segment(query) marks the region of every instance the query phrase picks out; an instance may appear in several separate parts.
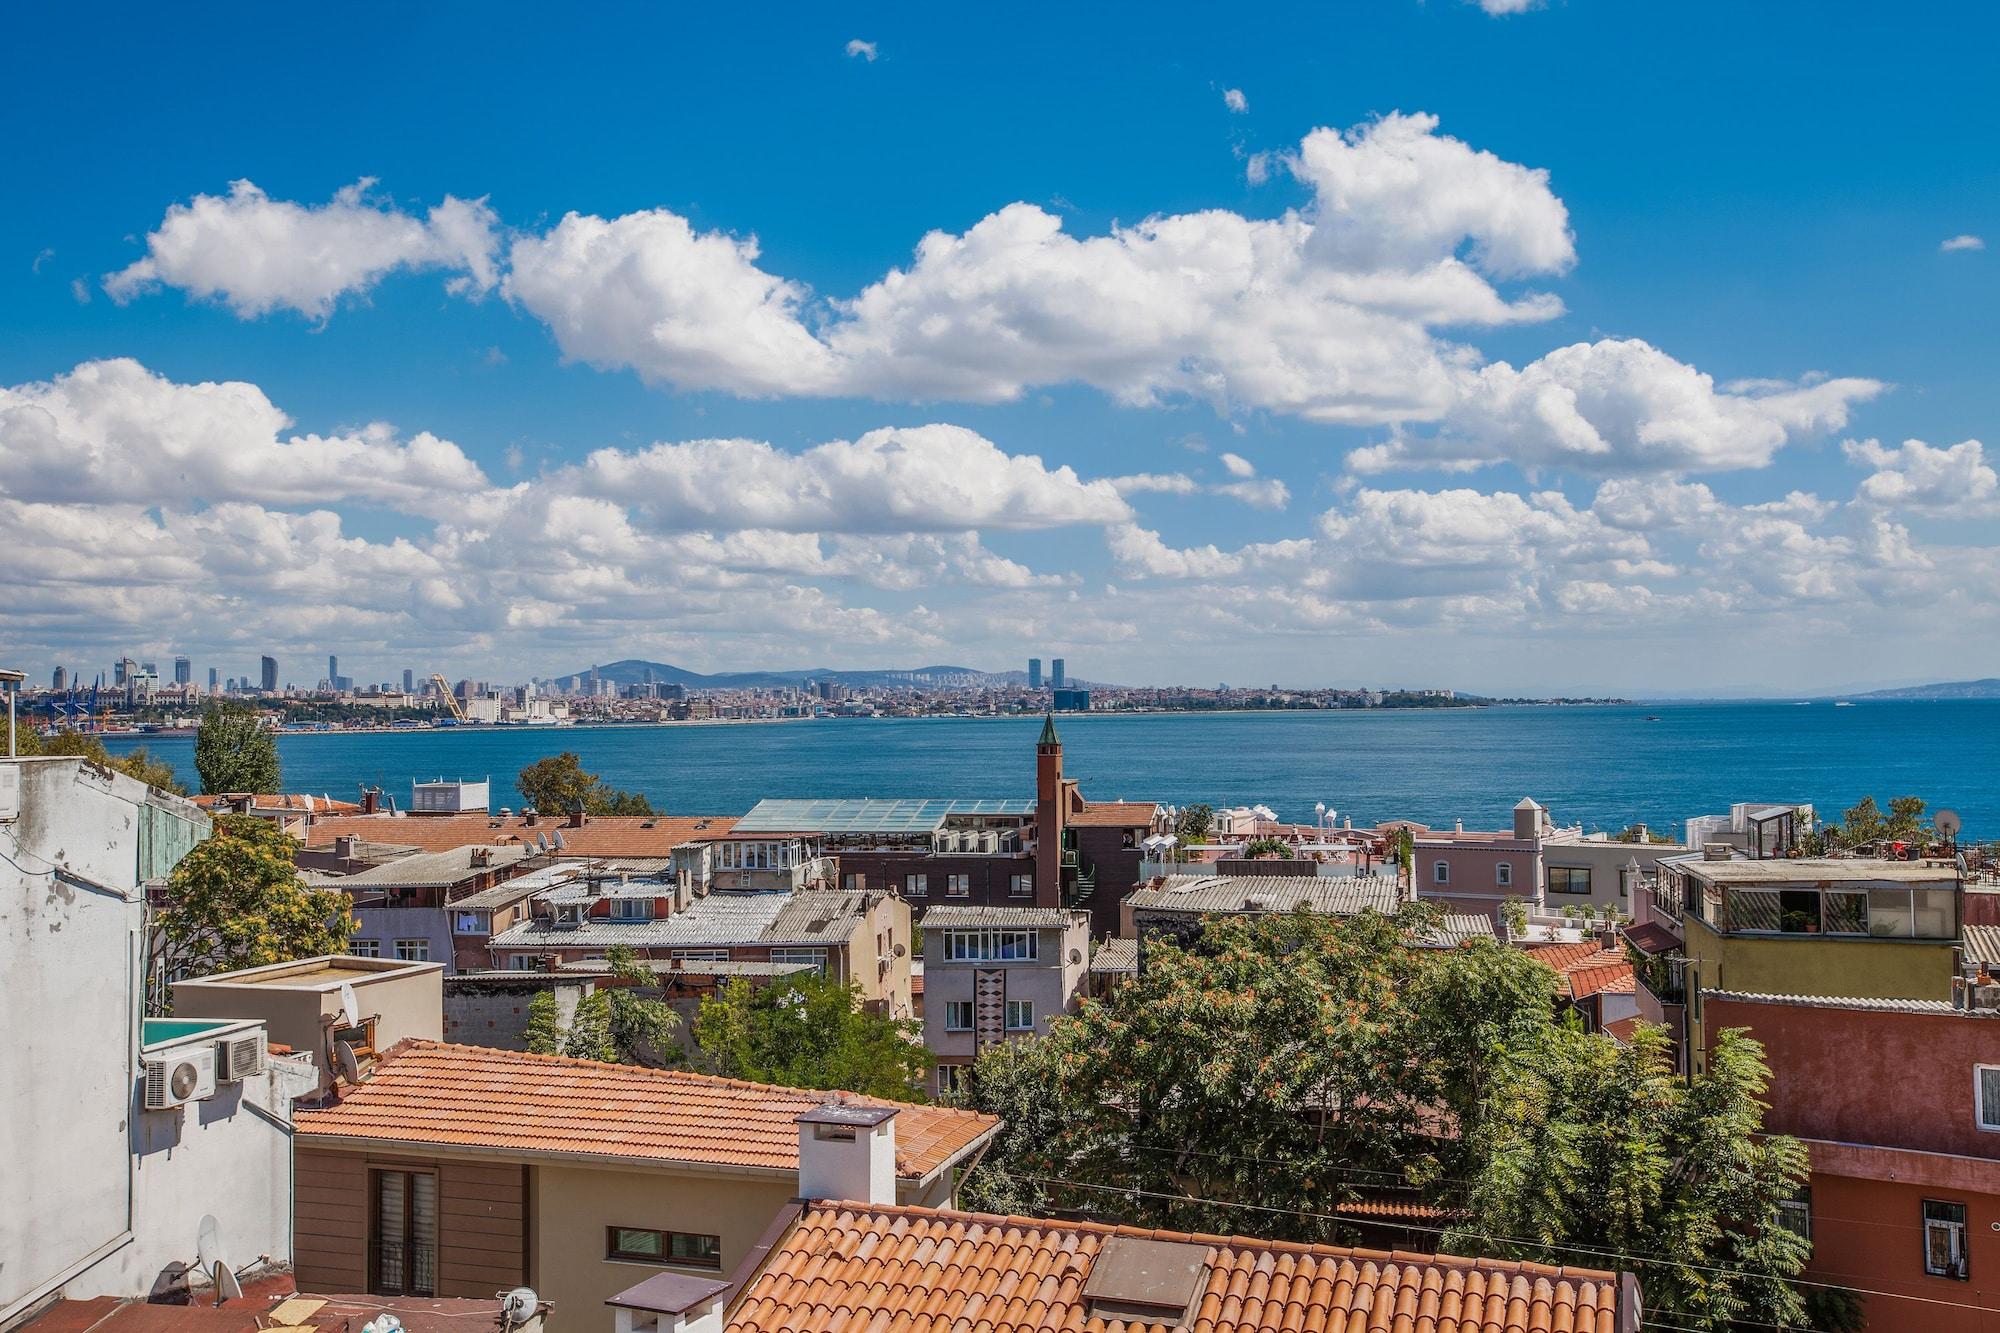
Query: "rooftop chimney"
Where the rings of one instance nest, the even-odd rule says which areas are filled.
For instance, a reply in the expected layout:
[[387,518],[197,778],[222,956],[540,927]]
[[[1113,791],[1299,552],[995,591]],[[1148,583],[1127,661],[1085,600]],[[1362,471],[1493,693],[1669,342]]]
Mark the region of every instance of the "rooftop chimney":
[[569,804],[567,826],[573,828],[582,828],[587,822],[588,816],[581,801],[574,801]]
[[354,854],[355,837],[351,835],[337,835],[333,841],[333,848],[335,859],[342,861],[352,860]]
[[799,1116],[799,1198],[841,1200],[878,1204],[896,1203],[894,1107],[846,1103],[828,1103]]

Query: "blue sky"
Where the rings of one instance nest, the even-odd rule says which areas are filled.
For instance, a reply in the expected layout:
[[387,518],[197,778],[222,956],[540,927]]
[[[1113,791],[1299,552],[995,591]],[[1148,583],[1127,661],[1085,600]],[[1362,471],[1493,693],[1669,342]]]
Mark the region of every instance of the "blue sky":
[[0,637],[35,669],[186,652],[238,675],[270,650],[304,683],[328,650],[365,680],[413,666],[510,680],[635,654],[700,668],[958,662],[995,669],[1058,654],[1091,679],[1441,684],[1491,691],[1798,691],[1987,673],[1995,640],[1994,357],[2000,233],[1991,14],[1981,7],[1706,6],[1575,0],[1499,15],[1462,0],[1382,1],[1218,17],[1210,8],[791,11],[754,20],[626,5],[552,23],[535,7],[294,16],[245,7],[191,18],[138,10],[30,16],[0,54],[11,208],[0,212],[0,531],[16,549]]

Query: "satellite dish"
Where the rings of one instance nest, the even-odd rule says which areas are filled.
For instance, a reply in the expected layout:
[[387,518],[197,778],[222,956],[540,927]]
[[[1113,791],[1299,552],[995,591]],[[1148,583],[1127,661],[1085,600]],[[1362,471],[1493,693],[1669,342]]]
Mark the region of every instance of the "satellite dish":
[[358,1086],[363,1080],[359,1062],[352,1045],[346,1042],[336,1042],[334,1048],[335,1059],[341,1077],[351,1084]]
[[359,1026],[361,1021],[357,999],[351,983],[343,982],[340,989],[341,1014],[344,1026],[351,1027]]
[[559,828],[552,832],[551,836],[555,850],[560,852],[566,850],[566,844],[563,833]]
[[217,1305],[228,1301],[241,1299],[243,1295],[241,1284],[226,1262],[218,1260],[213,1266],[214,1280],[217,1293]]
[[1081,950],[1073,947],[1069,952],[1069,963],[1076,964],[1083,962],[1083,955]]
[[197,1264],[204,1269],[211,1269],[222,1261],[219,1224],[214,1215],[204,1215],[199,1219],[197,1237]]
[[901,943],[894,944],[892,952],[894,956],[898,958],[905,957],[908,951],[907,946]]
[[541,1304],[539,1296],[532,1288],[520,1286],[501,1294],[501,1314],[503,1325],[510,1329],[524,1324],[536,1316]]
[[1955,837],[1962,828],[1962,819],[1957,812],[1950,810],[1939,810],[1935,815],[1933,821],[1934,826],[1939,833],[1948,839]]

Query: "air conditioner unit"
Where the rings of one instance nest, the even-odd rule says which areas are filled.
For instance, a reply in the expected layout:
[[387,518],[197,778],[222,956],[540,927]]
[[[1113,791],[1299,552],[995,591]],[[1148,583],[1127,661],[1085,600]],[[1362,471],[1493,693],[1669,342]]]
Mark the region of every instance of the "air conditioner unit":
[[216,1088],[214,1045],[195,1045],[171,1051],[144,1059],[146,1109],[168,1109],[214,1096]]
[[215,1073],[218,1082],[239,1082],[262,1073],[265,1069],[266,1053],[266,1036],[260,1032],[218,1041],[215,1046]]

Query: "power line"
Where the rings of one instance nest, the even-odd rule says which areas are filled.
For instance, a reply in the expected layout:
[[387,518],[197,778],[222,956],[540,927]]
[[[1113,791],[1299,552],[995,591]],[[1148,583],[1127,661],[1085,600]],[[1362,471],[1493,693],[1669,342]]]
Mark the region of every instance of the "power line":
[[[1786,1278],[1648,1252],[1610,1250],[1592,1246],[1503,1236],[1488,1232],[1424,1225],[1400,1220],[1385,1223],[1405,1230],[1442,1236],[1453,1233],[1499,1243],[1532,1246],[1552,1252],[1565,1250],[1625,1261],[1636,1260],[1715,1274],[1903,1300],[1988,1313],[2000,1312],[1992,1307],[1797,1277]],[[1304,1209],[1220,1200],[1127,1187],[1110,1186],[1009,1172],[1005,1167],[995,1169],[1003,1178],[1117,1194],[1156,1198],[1174,1203],[1197,1204],[1351,1224],[1359,1218]],[[1800,1333],[1826,1333],[1818,1330],[1804,1330]],[[1753,1323],[1760,1322],[1739,1319],[1732,1322]]]

